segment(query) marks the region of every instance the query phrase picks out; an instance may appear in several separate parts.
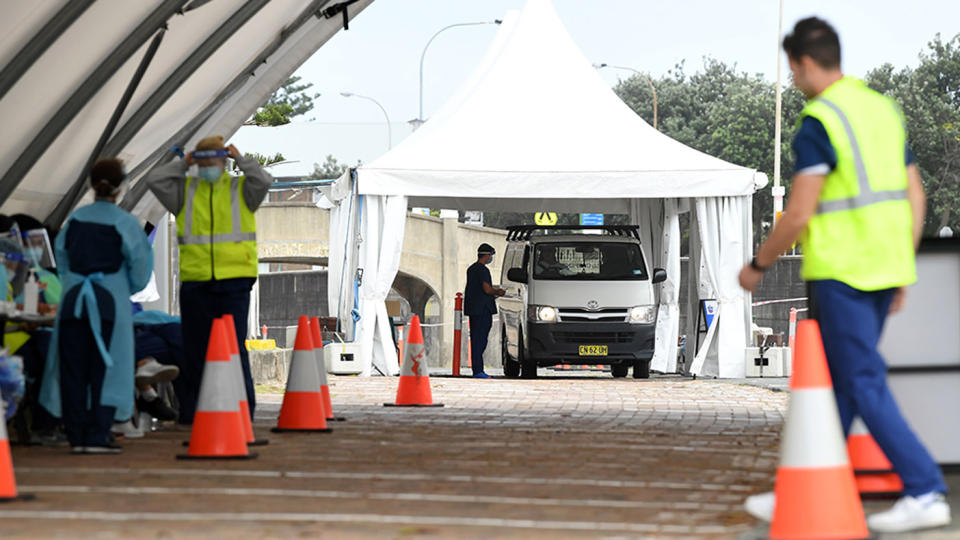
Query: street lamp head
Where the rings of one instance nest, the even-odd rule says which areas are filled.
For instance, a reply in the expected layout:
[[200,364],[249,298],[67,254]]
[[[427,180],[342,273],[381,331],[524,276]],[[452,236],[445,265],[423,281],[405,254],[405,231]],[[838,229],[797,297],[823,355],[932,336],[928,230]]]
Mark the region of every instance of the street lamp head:
[[595,69],[599,69],[607,67],[607,64],[605,63],[594,63],[593,66]]
[[340,92],[340,95],[344,97],[353,97],[354,95],[353,93],[349,92]]

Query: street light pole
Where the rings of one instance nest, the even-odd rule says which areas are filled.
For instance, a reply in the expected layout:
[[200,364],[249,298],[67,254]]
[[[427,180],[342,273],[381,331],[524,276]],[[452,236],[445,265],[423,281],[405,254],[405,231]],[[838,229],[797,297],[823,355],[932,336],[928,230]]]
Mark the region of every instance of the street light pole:
[[777,42],[777,65],[776,88],[775,125],[774,174],[774,185],[772,191],[774,207],[774,213],[773,217],[775,225],[783,210],[783,198],[785,194],[785,189],[781,184],[781,124],[782,96],[781,73],[782,56],[780,40],[782,36],[783,0],[780,0],[779,5]]
[[423,111],[423,76],[425,55],[429,47],[436,37],[443,32],[449,29],[457,27],[475,26],[493,24],[501,24],[502,20],[495,20],[493,21],[488,21],[461,23],[457,23],[446,26],[435,32],[426,44],[421,54],[419,70],[419,111],[415,127],[419,127],[424,122]]
[[388,149],[392,149],[392,129],[390,120],[386,110],[378,101],[370,97],[349,92],[341,92],[342,97],[356,97],[370,101],[377,105],[383,113],[386,121],[388,134]]
[[641,77],[649,86],[651,90],[653,98],[653,125],[654,129],[657,129],[658,121],[658,102],[656,90],[650,78],[645,74],[633,68],[623,66],[611,65],[604,63],[599,64],[594,64],[595,68],[599,69],[608,67],[614,69],[628,70]]

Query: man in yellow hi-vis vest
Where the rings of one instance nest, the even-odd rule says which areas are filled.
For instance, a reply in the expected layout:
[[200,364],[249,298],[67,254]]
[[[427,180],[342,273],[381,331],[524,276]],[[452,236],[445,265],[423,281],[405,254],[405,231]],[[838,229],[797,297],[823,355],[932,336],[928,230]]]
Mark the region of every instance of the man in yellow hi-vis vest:
[[[231,313],[234,319],[251,418],[255,407],[255,394],[245,345],[250,292],[258,274],[255,212],[264,199],[274,179],[263,170],[256,158],[245,157],[232,145],[225,147],[222,136],[210,136],[199,141],[195,151],[187,154],[185,158],[157,168],[145,178],[150,189],[165,208],[176,216],[179,248],[181,289],[180,299],[185,365],[181,367],[179,382],[181,386],[179,424],[192,425],[201,381],[210,329],[215,318]],[[236,161],[244,175],[234,178],[226,169],[227,157]],[[188,169],[195,165],[197,173],[188,175]]]
[[[916,281],[915,254],[924,222],[925,196],[918,168],[909,149],[902,113],[894,101],[866,87],[862,81],[844,76],[840,68],[839,36],[828,23],[815,17],[799,21],[782,43],[789,59],[794,84],[808,97],[793,144],[797,160],[790,200],[783,216],[751,262],[742,269],[739,282],[746,289],[754,292],[765,270],[798,239],[802,242],[804,259],[801,274],[808,285],[811,315],[819,321],[844,435],[848,434],[854,417],[859,415],[904,482],[904,496],[890,510],[867,517],[868,526],[875,532],[900,532],[949,524],[951,512],[944,496],[947,489],[939,468],[903,418],[886,382],[886,365],[877,348],[886,315],[901,308],[905,299],[904,287]],[[775,501],[771,493],[747,498],[746,509],[760,519],[770,519]]]

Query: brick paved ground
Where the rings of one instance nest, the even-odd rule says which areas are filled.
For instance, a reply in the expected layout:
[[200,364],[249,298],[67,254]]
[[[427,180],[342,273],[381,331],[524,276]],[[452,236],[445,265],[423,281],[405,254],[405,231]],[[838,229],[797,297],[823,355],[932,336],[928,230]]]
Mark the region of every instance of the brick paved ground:
[[726,538],[751,534],[757,524],[740,510],[746,494],[768,488],[777,461],[777,445],[788,394],[746,385],[664,378],[642,381],[583,374],[570,377],[551,376],[532,381],[433,378],[434,398],[447,406],[436,409],[394,409],[381,406],[395,396],[396,379],[335,377],[331,382],[336,413],[349,417],[329,434],[267,434],[279,407],[280,395],[262,395],[255,429],[272,440],[255,461],[185,462],[172,459],[182,448],[184,434],[164,430],[127,444],[122,456],[70,456],[62,449],[16,447],[13,452],[20,489],[38,494],[37,501],[0,505],[0,529],[5,537],[71,536],[142,537],[268,537],[319,536],[333,538],[404,537],[552,537],[671,537]]

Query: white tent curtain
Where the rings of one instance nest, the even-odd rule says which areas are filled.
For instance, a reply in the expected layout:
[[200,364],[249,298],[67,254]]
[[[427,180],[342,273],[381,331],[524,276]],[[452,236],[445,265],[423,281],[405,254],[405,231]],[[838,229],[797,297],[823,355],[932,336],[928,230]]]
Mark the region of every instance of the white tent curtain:
[[[692,374],[725,378],[745,377],[744,351],[747,344],[748,328],[747,324],[751,298],[738,284],[739,271],[752,254],[750,230],[751,218],[751,197],[714,197],[696,199],[696,211],[690,227],[697,233],[691,236],[691,254],[696,253],[697,257],[691,257],[691,268],[699,273],[690,277],[698,282],[697,292],[700,299],[716,299],[718,305],[714,320],[702,342],[690,370]],[[690,318],[695,319],[698,300],[691,298],[690,306],[696,306]]]
[[[406,197],[398,196],[358,195],[355,190],[355,178],[348,172],[331,195],[336,204],[331,210],[330,219],[331,237],[328,272],[328,294],[329,310],[340,318],[342,330],[347,340],[360,344],[361,375],[370,376],[374,369],[385,375],[398,375],[399,367],[385,304],[400,263],[407,205]],[[356,304],[361,317],[354,323],[353,310]],[[362,277],[357,289],[357,268],[362,269]]]
[[677,371],[677,349],[680,313],[679,298],[679,287],[681,279],[679,214],[679,202],[675,199],[664,199],[663,204],[663,216],[662,235],[659,264],[667,272],[667,279],[661,283],[655,342],[655,352],[650,365],[650,369],[664,373],[673,373]]

